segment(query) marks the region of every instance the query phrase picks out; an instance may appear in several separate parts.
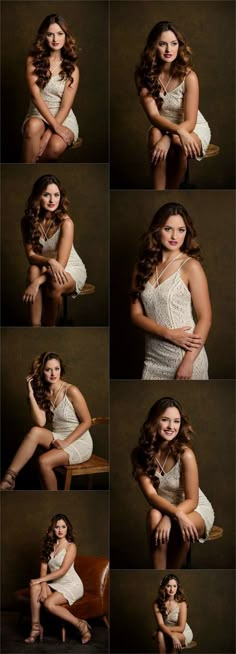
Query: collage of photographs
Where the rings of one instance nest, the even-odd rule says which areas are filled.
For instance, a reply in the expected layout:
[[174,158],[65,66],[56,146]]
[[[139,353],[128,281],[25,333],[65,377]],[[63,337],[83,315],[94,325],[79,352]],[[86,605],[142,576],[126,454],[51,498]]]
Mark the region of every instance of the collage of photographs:
[[1,609],[1,654],[155,654],[176,654],[193,649],[196,654],[234,654],[235,650],[235,62],[235,1],[229,0],[1,0],[2,47],[1,284]]

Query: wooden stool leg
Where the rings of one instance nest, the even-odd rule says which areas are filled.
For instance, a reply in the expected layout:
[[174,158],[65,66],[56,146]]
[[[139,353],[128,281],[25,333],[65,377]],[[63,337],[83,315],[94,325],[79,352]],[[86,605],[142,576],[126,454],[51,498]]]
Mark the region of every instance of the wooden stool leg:
[[110,625],[109,626],[109,622],[106,615],[104,615],[103,618],[103,620],[107,628],[109,629]]
[[65,479],[64,490],[69,491],[71,486],[72,475],[72,471],[67,469]]
[[66,642],[66,626],[65,628],[64,623],[61,628],[61,638],[63,643]]

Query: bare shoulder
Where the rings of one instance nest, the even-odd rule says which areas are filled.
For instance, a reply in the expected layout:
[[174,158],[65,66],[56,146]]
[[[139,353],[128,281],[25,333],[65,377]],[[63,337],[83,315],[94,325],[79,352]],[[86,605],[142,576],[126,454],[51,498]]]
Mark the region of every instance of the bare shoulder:
[[188,69],[186,74],[185,81],[186,88],[189,86],[198,85],[198,77],[196,73],[191,69]]
[[77,552],[77,548],[75,543],[74,542],[70,542],[67,548],[67,552],[70,551],[70,552],[75,554],[75,556]]
[[71,384],[70,384],[67,391],[67,395],[68,397],[71,401],[81,399],[83,398],[83,396],[80,390],[75,385]]
[[64,214],[63,219],[63,220],[62,224],[65,225],[65,224],[68,225],[74,225],[73,221],[72,220],[68,214]]
[[196,258],[192,257],[190,257],[187,261],[186,259],[186,263],[184,266],[185,271],[190,275],[199,275],[203,272],[203,268],[201,264]]
[[196,461],[195,455],[192,449],[186,446],[187,447],[184,447],[181,453],[181,462],[185,464],[191,463],[195,461]]

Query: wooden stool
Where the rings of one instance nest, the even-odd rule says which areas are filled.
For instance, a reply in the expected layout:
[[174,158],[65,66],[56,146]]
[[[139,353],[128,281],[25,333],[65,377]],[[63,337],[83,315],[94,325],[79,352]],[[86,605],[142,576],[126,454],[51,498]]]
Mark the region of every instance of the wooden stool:
[[76,149],[82,146],[83,141],[81,137],[78,137],[77,141],[70,146],[68,147],[71,149]]
[[184,651],[195,647],[197,646],[197,642],[193,640],[189,645],[183,647],[183,649]]
[[[89,295],[95,293],[96,288],[95,285],[89,283],[85,283],[78,296],[78,297],[82,295]],[[67,323],[68,321],[68,297],[70,297],[69,293],[68,295],[63,295],[63,323]]]
[[[210,532],[209,533],[208,537],[206,540],[206,542],[220,539],[223,535],[223,528],[220,527],[214,524]],[[188,552],[186,561],[187,567],[188,568],[192,567],[191,566],[191,544]]]
[[[210,143],[203,158],[204,159],[205,159],[213,157],[218,156],[220,152],[220,147],[216,145]],[[180,188],[195,188],[194,186],[190,185],[189,181],[190,171],[190,167],[189,165],[191,160],[188,157],[187,162],[187,167],[183,183],[181,184]]]
[[[71,486],[72,476],[82,476],[87,475],[89,476],[88,485],[88,489],[91,490],[93,483],[93,475],[100,473],[109,472],[109,462],[105,459],[94,454],[88,459],[88,460],[82,463],[62,466],[56,469],[59,472],[65,474],[64,490],[69,491]],[[92,426],[109,423],[109,417],[98,417],[92,419]]]

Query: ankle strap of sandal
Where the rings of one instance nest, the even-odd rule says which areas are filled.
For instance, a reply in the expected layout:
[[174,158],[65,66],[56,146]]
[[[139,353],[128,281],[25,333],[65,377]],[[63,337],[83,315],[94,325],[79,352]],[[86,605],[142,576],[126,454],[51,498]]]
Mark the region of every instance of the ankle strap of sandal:
[[5,473],[6,476],[7,474],[11,476],[14,480],[16,478],[17,474],[14,470],[10,469],[7,469],[7,471]]

